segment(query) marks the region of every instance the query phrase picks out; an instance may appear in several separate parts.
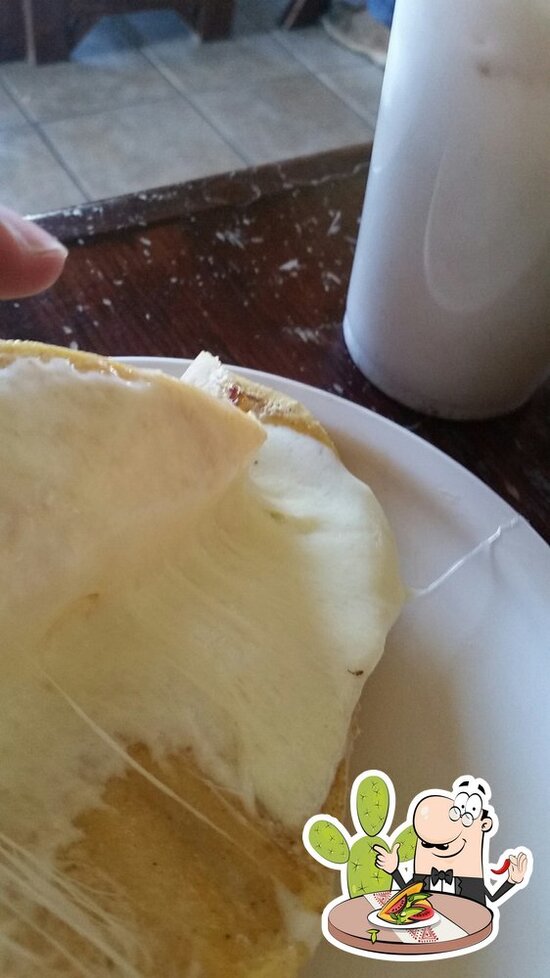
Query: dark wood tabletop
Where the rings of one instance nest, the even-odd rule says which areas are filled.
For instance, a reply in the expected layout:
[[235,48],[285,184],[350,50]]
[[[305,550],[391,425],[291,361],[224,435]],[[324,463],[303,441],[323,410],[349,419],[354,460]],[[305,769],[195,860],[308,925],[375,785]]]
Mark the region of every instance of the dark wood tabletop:
[[548,540],[550,536],[550,385],[540,389],[525,407],[506,417],[484,422],[449,422],[422,416],[397,404],[372,386],[353,365],[343,342],[341,325],[368,169],[369,147],[361,146],[286,163],[261,167],[119,198],[43,216],[40,221],[69,245],[70,253],[62,279],[43,296],[0,304],[0,337],[33,339],[105,354],[192,357],[206,348],[230,363],[259,368],[329,390],[388,417],[436,445],[476,474],[515,507]]

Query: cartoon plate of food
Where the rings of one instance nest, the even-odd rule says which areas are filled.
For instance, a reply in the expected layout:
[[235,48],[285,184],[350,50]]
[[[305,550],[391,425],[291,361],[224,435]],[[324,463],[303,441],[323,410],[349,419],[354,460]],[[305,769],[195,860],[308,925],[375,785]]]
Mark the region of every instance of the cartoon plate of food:
[[375,911],[368,915],[369,922],[376,926],[390,928],[405,928],[409,929],[435,925],[439,922],[440,916],[433,908],[428,893],[423,890],[423,884],[419,882],[407,886],[392,894],[379,911]]

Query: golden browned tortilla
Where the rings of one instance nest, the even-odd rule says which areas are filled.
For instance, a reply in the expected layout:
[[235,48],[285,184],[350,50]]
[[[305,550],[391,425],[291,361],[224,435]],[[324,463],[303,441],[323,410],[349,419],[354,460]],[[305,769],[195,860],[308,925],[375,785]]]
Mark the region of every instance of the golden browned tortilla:
[[[190,748],[154,759],[144,742],[128,745],[129,762],[122,774],[107,780],[100,804],[81,812],[75,821],[78,836],[55,854],[55,877],[42,893],[40,871],[28,874],[27,890],[18,891],[12,907],[0,905],[6,923],[4,960],[10,963],[5,978],[34,976],[68,978],[241,978],[292,978],[308,958],[317,925],[311,915],[318,915],[331,896],[332,876],[310,858],[302,845],[300,828],[291,830],[276,822],[260,803],[252,813],[236,793],[220,786],[202,769]],[[251,412],[264,424],[286,425],[336,451],[329,435],[301,404],[272,390],[228,373],[221,395],[245,412]],[[68,361],[77,371],[111,375],[133,382],[142,372],[95,355],[30,343],[0,343],[0,368],[22,358]],[[317,809],[344,818],[347,793],[347,759],[344,751],[332,785]],[[28,867],[33,853],[3,836],[0,864],[9,869],[19,858]],[[176,388],[178,381],[147,373],[147,382]],[[48,887],[52,881],[60,902],[51,904]],[[86,920],[98,926],[90,940]],[[91,615],[95,597],[87,596]],[[96,934],[106,934],[103,948]]]

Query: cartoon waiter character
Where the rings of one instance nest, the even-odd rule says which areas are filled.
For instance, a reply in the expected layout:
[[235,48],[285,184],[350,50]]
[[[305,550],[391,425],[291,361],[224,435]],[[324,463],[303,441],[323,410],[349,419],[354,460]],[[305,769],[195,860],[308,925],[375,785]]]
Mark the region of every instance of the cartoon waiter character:
[[[413,883],[422,881],[424,890],[452,894],[485,904],[487,900],[494,903],[506,900],[514,888],[527,883],[532,867],[531,855],[524,851],[509,852],[501,868],[492,871],[494,875],[508,874],[506,880],[494,890],[488,888],[485,881],[488,856],[488,838],[495,833],[498,826],[495,812],[489,804],[490,790],[485,780],[463,777],[454,782],[452,793],[434,790],[414,800],[413,826],[418,838],[414,858]],[[407,885],[399,871],[399,845],[395,844],[389,852],[379,845],[373,847],[377,853],[376,866],[391,875],[400,888]]]
[[[363,956],[400,961],[436,960],[467,954],[486,946],[498,935],[501,904],[529,882],[534,858],[526,846],[505,852],[500,858],[498,867],[489,867],[489,841],[498,829],[498,819],[490,802],[491,792],[486,781],[463,775],[455,780],[452,790],[428,789],[416,795],[409,804],[406,821],[391,829],[395,810],[395,788],[386,774],[376,768],[359,773],[350,792],[350,810],[356,833],[352,835],[340,821],[329,814],[314,815],[304,824],[303,843],[312,857],[324,865],[340,871],[342,893],[324,908],[321,928],[326,939],[340,949]],[[408,866],[413,863],[412,879],[406,881]]]

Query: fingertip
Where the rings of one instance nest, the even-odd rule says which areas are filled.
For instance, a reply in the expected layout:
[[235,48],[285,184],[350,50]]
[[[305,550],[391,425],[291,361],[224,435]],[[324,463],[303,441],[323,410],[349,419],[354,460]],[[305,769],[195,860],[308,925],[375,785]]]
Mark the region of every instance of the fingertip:
[[55,283],[61,274],[68,256],[68,251],[63,245],[58,249],[53,249],[36,256],[33,263],[32,274],[34,278],[34,284],[39,283],[37,291],[41,291],[48,288]]
[[68,253],[64,245],[37,225],[0,206],[0,299],[23,298],[47,289],[55,282],[62,272]]
[[66,256],[59,252],[49,252],[41,255],[36,255],[23,261],[5,263],[0,272],[0,299],[12,299],[29,297],[50,288],[61,275],[65,262]]

